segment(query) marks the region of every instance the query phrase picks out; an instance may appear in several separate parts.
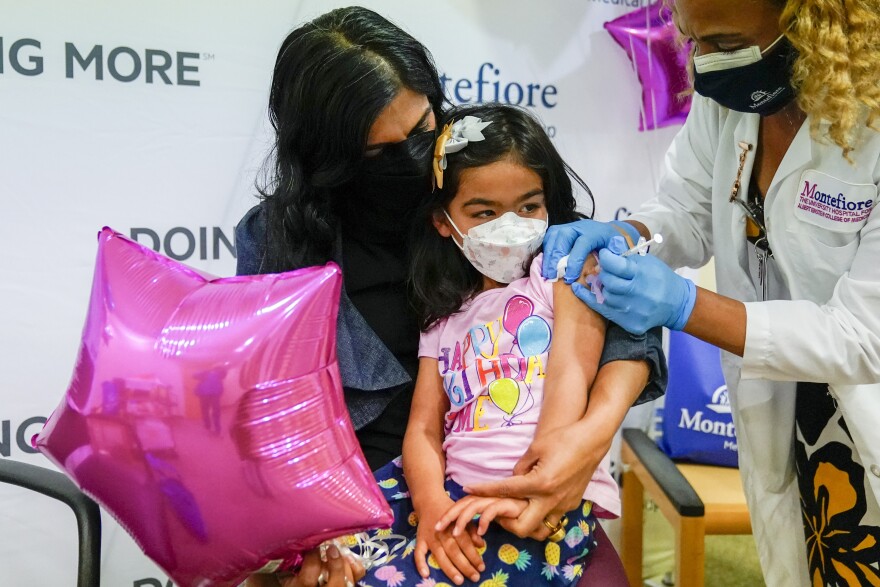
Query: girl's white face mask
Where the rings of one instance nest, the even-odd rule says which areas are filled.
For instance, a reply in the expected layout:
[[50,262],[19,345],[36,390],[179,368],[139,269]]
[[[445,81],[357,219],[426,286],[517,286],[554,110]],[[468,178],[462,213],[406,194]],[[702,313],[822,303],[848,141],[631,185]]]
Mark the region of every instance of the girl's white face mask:
[[451,225],[462,239],[462,245],[453,239],[471,264],[481,273],[499,283],[509,283],[524,276],[526,272],[525,265],[540,247],[547,227],[546,220],[523,218],[513,212],[508,212],[493,220],[469,229],[467,235],[462,234],[447,212],[443,210]]

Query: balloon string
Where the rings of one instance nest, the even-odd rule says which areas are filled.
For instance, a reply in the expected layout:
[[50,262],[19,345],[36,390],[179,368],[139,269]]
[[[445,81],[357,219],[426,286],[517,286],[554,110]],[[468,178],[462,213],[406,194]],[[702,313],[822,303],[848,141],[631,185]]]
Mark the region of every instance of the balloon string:
[[645,8],[645,27],[647,39],[647,51],[648,67],[649,83],[652,114],[652,128],[656,129],[657,125],[657,119],[656,102],[654,88],[654,82],[652,46],[651,23],[650,16],[651,12],[650,5]]
[[[652,189],[655,191],[659,189],[659,181],[657,177],[654,153],[658,150],[656,149],[661,139],[653,132],[654,136],[649,138],[644,145],[647,153],[648,170],[650,175]],[[661,5],[658,10],[659,20],[658,26],[662,29],[664,25],[663,12],[663,8]],[[650,24],[647,32],[649,40],[648,50],[649,62],[653,66],[651,57],[653,49],[650,44]],[[649,3],[646,9],[646,21],[649,21],[649,17],[651,4]],[[652,82],[651,87],[652,105],[654,105],[654,98],[655,96]],[[654,128],[657,129],[656,106],[655,108]]]
[[[656,129],[656,109],[655,96],[653,90],[653,85],[650,79],[648,81],[648,91],[650,92],[652,107],[652,111],[654,118],[651,122],[650,129],[644,103],[644,99],[639,100],[639,109],[643,130]],[[643,95],[645,91],[645,80],[641,80],[637,65],[637,58],[632,35],[627,35],[630,49],[629,54],[631,57],[631,66],[635,75],[641,82]],[[651,60],[653,50],[651,45],[650,32],[650,8],[652,4],[650,3],[645,7],[646,15],[646,22],[648,26],[646,31],[649,68],[649,79],[651,76],[652,65]],[[652,155],[653,151],[647,143],[644,143],[647,155],[649,172],[651,177],[652,188],[656,191],[658,184],[655,172],[655,167]]]
[[[632,35],[628,35],[628,39],[630,47],[631,63],[632,68],[637,80],[639,79],[639,75],[636,63],[637,58]],[[648,130],[647,114],[644,107],[644,100],[639,100],[639,110],[644,130]],[[643,91],[644,93],[644,81],[642,81]]]
[[528,384],[524,383],[528,394],[526,400],[524,400],[522,409],[511,414],[510,417],[502,417],[506,427],[521,424],[522,424],[522,420],[517,420],[517,418],[534,407],[535,403],[534,397],[531,391],[531,388]]
[[[378,536],[371,536],[367,533],[359,533],[352,536],[355,541],[350,550],[361,557],[365,570],[388,563],[395,558],[397,552],[405,546],[409,539],[404,536],[395,534],[390,534],[381,538]],[[397,542],[392,546],[387,545],[389,542]]]

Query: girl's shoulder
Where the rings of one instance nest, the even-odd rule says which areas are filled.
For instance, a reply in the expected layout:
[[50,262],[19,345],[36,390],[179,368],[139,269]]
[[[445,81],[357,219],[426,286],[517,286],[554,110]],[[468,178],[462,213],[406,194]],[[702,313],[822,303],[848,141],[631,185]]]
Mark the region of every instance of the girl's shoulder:
[[442,331],[448,321],[450,317],[448,316],[443,318],[439,319],[431,324],[428,328],[423,331],[421,331],[420,336],[424,337],[427,336],[433,336]]
[[504,310],[511,306],[511,300],[520,301],[524,303],[530,302],[544,310],[552,313],[553,305],[553,290],[554,282],[543,278],[542,273],[543,254],[539,253],[530,263],[525,275],[503,287],[481,292],[463,305],[459,313],[476,312],[483,314],[487,311],[491,311],[499,307]]
[[517,290],[522,290],[525,295],[532,297],[535,302],[539,303],[552,313],[553,307],[553,290],[555,280],[549,280],[544,278],[542,274],[543,253],[539,253],[531,262],[527,275],[522,278],[517,285]]
[[442,336],[449,318],[447,317],[438,320],[432,324],[425,330],[420,333],[419,346],[419,357],[437,358]]

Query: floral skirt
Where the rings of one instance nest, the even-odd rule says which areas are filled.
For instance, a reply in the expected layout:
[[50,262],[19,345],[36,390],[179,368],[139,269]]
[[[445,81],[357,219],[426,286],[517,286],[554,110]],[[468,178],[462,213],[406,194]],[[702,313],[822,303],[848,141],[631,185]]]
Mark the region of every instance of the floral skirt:
[[796,401],[796,432],[795,455],[809,566],[810,579],[812,587],[880,585],[880,508],[868,486],[865,469],[859,458],[845,421],[824,384],[798,383]]
[[[568,513],[568,531],[563,541],[557,543],[519,538],[493,523],[484,537],[486,545],[480,552],[486,567],[478,583],[466,580],[462,585],[483,587],[550,586],[568,586],[576,583],[583,572],[586,560],[596,545],[594,534],[597,521],[592,512],[592,502],[584,501],[578,509]],[[432,556],[427,557],[431,576],[423,578],[419,575],[412,554],[415,548],[418,522],[400,463],[399,457],[374,473],[395,515],[391,529],[373,531],[359,538],[352,548],[375,561],[359,584],[366,587],[450,587],[454,585],[438,566]],[[461,486],[451,480],[446,480],[445,487],[453,501],[466,496]]]

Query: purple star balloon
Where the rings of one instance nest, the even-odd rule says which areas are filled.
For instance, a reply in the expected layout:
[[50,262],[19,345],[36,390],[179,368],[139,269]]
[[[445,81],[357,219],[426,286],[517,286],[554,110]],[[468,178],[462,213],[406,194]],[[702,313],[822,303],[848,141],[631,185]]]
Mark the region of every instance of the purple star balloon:
[[681,47],[677,39],[677,31],[671,16],[671,10],[658,1],[646,7],[637,9],[609,22],[604,25],[616,42],[625,50],[642,84],[642,101],[639,130],[649,130],[684,122],[690,110],[691,97],[680,95],[691,88],[686,69],[690,50],[687,45]]
[[274,561],[290,561],[328,538],[391,524],[392,516],[361,453],[345,407],[336,360],[335,333],[341,278],[334,263],[281,274],[214,278],[162,256],[106,228],[101,233],[90,302],[79,355],[67,394],[36,439],[36,446],[117,519],[143,549],[180,586],[238,585],[248,574]]

